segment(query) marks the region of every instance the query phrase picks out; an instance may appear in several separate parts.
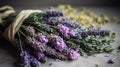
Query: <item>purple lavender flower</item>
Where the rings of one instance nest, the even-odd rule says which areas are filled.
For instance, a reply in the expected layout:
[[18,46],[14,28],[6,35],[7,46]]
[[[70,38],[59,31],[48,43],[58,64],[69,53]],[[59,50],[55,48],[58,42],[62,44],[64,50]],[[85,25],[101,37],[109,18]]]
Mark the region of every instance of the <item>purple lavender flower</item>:
[[20,54],[20,55],[24,62],[24,67],[31,67],[31,64],[34,65],[32,67],[34,66],[35,67],[40,67],[40,63],[36,58],[31,55],[26,51],[25,51]]
[[26,27],[26,31],[30,36],[34,36],[35,35],[35,31],[33,27],[31,26],[27,28]]
[[27,41],[29,45],[33,48],[35,48],[33,49],[37,51],[44,52],[45,50],[44,44],[43,46],[42,43],[38,41],[33,37],[31,38],[32,37],[27,37]]
[[62,35],[66,36],[70,36],[67,34],[69,34],[69,30],[71,30],[67,27],[62,25],[59,27],[59,31],[60,31]]
[[35,57],[31,56],[31,63],[33,67],[40,67],[40,63],[41,64]]
[[70,28],[75,28],[73,29],[79,28],[80,30],[81,26],[81,25],[73,21],[68,18],[61,18],[61,20],[60,20],[62,24]]
[[49,10],[46,11],[46,16],[49,17],[57,17],[64,16],[64,13],[60,11],[53,9]]
[[61,37],[57,36],[52,36],[51,38],[51,42],[52,42],[55,48],[56,49],[61,52],[67,47],[65,43]]
[[20,54],[21,58],[24,63],[24,67],[31,67],[30,63],[31,63],[30,59],[30,55],[25,51]]
[[87,34],[88,32],[89,35],[100,36],[109,36],[110,31],[108,30],[103,30],[92,28],[88,28]]
[[38,60],[39,60],[45,57],[45,54],[40,52],[37,52],[36,55]]
[[37,59],[33,58],[31,63],[33,63],[31,64],[35,67],[40,67],[40,63],[41,64]]
[[72,37],[76,37],[76,32],[74,30],[70,30],[69,33],[70,36]]
[[54,25],[56,25],[60,23],[60,18],[58,17],[50,17],[46,19],[47,24]]
[[77,58],[81,55],[80,54],[76,52],[78,51],[73,50],[70,50],[69,54],[69,58],[72,60],[74,60],[79,59]]
[[41,34],[37,34],[39,35],[37,37],[40,42],[44,45],[48,42],[48,40],[46,36]]

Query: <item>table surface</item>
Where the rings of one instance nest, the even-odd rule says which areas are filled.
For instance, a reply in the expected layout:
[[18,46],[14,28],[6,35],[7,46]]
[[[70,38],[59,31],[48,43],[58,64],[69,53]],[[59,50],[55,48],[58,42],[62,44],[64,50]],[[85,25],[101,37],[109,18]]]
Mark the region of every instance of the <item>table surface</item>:
[[[117,50],[114,50],[112,53],[108,54],[104,53],[100,54],[95,54],[94,56],[82,57],[83,56],[79,57],[79,59],[78,60],[70,62],[66,61],[56,61],[49,59],[45,64],[41,64],[41,67],[91,67],[96,67],[95,64],[99,64],[100,66],[101,67],[120,67],[120,53],[117,53]],[[14,67],[14,63],[17,61],[13,55],[18,55],[16,54],[12,54],[15,53],[15,50],[11,48],[13,47],[10,46],[10,43],[8,43],[4,40],[1,37],[0,39],[0,46],[1,44],[0,49],[0,67]],[[120,18],[120,13],[119,15],[120,10],[119,8],[107,7],[89,7],[87,8],[92,10],[97,14],[104,13],[111,17],[116,16]],[[120,24],[118,24],[111,22],[112,23],[105,24],[103,27],[103,29],[107,29],[117,32],[117,38],[116,36],[115,41],[116,42],[112,43],[114,49],[115,48],[120,45]],[[107,61],[112,58],[115,58],[116,56],[115,64],[107,64]],[[19,11],[25,8],[15,8]],[[51,63],[53,64],[50,66],[49,65]],[[104,57],[107,55],[109,57]],[[34,10],[34,7],[30,7],[33,8]],[[40,8],[43,9],[45,8]],[[78,6],[77,8],[79,8]]]

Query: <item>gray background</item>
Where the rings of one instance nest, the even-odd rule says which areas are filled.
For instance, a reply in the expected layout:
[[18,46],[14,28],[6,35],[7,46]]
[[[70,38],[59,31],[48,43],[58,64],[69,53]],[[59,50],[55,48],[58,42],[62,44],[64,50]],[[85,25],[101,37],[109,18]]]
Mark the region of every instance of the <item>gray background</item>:
[[55,6],[61,4],[71,4],[73,6],[115,6],[119,7],[120,3],[119,0],[0,0],[0,6],[6,5],[10,5],[16,7],[27,7],[31,6],[36,7],[37,6],[38,8],[38,6],[40,7],[43,6],[41,7],[46,6]]

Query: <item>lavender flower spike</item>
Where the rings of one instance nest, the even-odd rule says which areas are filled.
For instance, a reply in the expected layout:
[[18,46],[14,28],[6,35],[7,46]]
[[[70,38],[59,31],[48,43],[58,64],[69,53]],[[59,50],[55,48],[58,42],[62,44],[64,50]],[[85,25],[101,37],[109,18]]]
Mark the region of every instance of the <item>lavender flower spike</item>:
[[32,67],[40,67],[41,64],[35,57],[31,56],[31,61]]
[[30,59],[30,55],[25,51],[20,54],[21,58],[21,59],[24,63],[24,67],[31,67],[30,63],[31,63]]
[[64,13],[60,11],[53,9],[49,10],[46,11],[46,16],[49,17],[57,17],[64,16]]
[[61,52],[68,47],[66,45],[65,43],[61,37],[57,36],[52,36],[51,39],[50,39],[53,44],[55,48],[56,49]]
[[69,58],[72,60],[74,60],[79,59],[77,58],[81,55],[80,54],[76,52],[78,51],[73,50],[70,50],[69,54]]
[[44,44],[43,46],[42,43],[38,41],[33,37],[31,38],[32,37],[27,37],[27,42],[33,49],[37,51],[44,52],[45,50]]

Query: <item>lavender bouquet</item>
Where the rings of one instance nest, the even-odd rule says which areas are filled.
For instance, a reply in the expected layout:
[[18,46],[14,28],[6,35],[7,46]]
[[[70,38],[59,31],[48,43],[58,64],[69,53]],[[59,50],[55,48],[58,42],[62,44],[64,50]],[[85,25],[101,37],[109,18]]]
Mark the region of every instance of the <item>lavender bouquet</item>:
[[[4,16],[0,16],[1,21],[0,26],[0,30],[3,34],[3,36],[15,46],[18,46],[16,47],[20,48],[20,53],[21,59],[23,63],[23,67],[39,67],[40,63],[42,63],[46,62],[47,58],[50,58],[62,60],[74,60],[78,59],[80,55],[82,56],[87,55],[91,55],[97,53],[107,53],[112,51],[113,50],[110,44],[111,43],[115,40],[113,39],[115,38],[111,37],[111,32],[108,30],[104,30],[93,28],[84,27],[70,19],[65,17],[65,15],[63,12],[53,9],[44,11],[38,10],[23,10],[19,13],[16,13],[14,9],[10,9],[13,7],[8,7],[8,5],[6,9],[6,7],[2,7],[2,9],[0,9],[0,14]],[[14,11],[10,13],[9,12],[6,16],[5,13],[7,11]],[[116,34],[112,33],[112,36]]]

